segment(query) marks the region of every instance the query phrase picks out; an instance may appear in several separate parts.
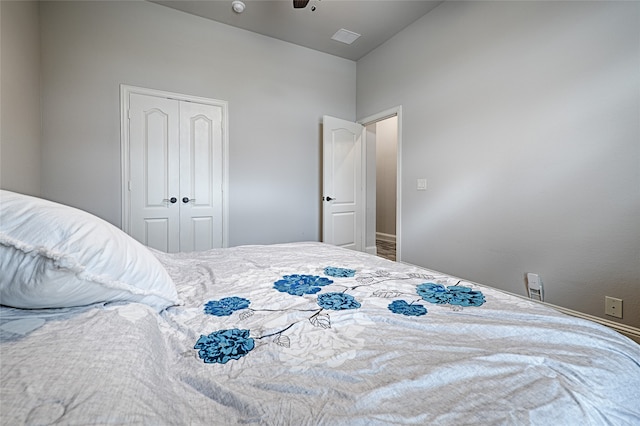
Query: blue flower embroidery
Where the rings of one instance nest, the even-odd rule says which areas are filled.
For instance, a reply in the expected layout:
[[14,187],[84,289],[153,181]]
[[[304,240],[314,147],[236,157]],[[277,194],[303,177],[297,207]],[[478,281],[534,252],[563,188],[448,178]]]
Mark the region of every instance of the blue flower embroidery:
[[464,306],[481,306],[485,301],[484,295],[479,291],[475,291],[467,287],[461,286],[450,286],[446,287],[439,284],[426,283],[416,286],[417,294],[420,296],[426,301],[438,304],[448,304]]
[[301,296],[305,294],[314,294],[320,291],[321,287],[333,283],[333,281],[326,278],[312,275],[303,275],[295,274],[293,275],[289,275],[283,276],[283,279],[279,280],[274,283],[274,288],[279,291],[294,295]]
[[448,303],[448,294],[447,290],[443,285],[430,283],[419,284],[416,288],[417,294],[425,300],[432,303],[444,304]]
[[333,310],[338,310],[355,309],[360,308],[361,304],[352,296],[347,294],[335,292],[319,294],[317,304],[323,308]]
[[232,329],[228,330],[222,330],[214,332],[206,336],[202,334],[193,349],[199,349],[198,356],[206,363],[219,363],[224,364],[231,359],[238,359],[244,356],[254,348],[254,339],[249,336],[249,330]]
[[220,316],[227,316],[231,315],[234,311],[244,309],[248,307],[251,302],[247,299],[238,297],[229,297],[218,300],[211,300],[205,304],[204,312],[211,315]]
[[396,300],[389,304],[387,308],[394,313],[409,316],[421,316],[427,314],[427,310],[424,306],[420,305],[409,304],[403,300]]
[[337,267],[326,267],[324,270],[325,275],[331,276],[334,277],[352,277],[354,276],[356,271],[352,269],[341,268]]

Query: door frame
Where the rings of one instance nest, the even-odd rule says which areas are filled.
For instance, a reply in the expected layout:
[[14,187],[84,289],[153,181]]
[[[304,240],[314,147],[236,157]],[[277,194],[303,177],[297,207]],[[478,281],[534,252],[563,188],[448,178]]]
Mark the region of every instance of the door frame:
[[229,150],[228,102],[220,100],[178,93],[120,84],[120,92],[121,162],[121,227],[124,232],[129,233],[130,225],[130,199],[129,195],[130,177],[129,149],[130,145],[129,134],[129,107],[131,94],[138,94],[216,106],[222,108],[222,161],[223,165],[222,178],[222,247],[228,247],[229,241],[228,221],[229,217],[228,186],[229,166],[228,156]]
[[[396,115],[397,119],[397,160],[396,193],[396,261],[401,262],[401,246],[402,234],[401,230],[402,218],[401,210],[402,190],[402,183],[401,179],[402,175],[402,106],[400,105],[360,119],[356,121],[365,127]],[[367,165],[366,156],[366,130],[363,145],[363,161],[362,174],[363,182],[366,182]],[[363,205],[366,210],[367,203],[367,190],[365,189],[363,194],[364,198]],[[365,242],[366,240],[366,232],[367,226],[365,213],[363,221]]]

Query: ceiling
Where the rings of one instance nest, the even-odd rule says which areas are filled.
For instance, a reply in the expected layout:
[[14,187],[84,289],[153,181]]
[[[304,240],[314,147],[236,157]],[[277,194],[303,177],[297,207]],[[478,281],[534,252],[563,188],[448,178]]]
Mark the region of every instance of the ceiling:
[[[292,0],[242,0],[247,7],[240,15],[232,10],[232,0],[176,0],[172,1],[160,0],[149,0],[155,3],[188,13],[285,41],[351,60],[358,60],[445,0],[310,0],[305,9],[294,9]],[[340,28],[362,35],[350,45],[330,39]]]

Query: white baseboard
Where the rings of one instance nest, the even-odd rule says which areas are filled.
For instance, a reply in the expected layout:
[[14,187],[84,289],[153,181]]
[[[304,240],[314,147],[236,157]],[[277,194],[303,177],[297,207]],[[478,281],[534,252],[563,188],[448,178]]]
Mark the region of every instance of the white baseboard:
[[640,328],[635,327],[622,324],[602,318],[560,306],[545,302],[541,302],[522,295],[517,294],[502,290],[499,290],[506,293],[531,301],[538,303],[540,303],[565,314],[594,322],[610,328],[623,335],[640,344]]
[[376,239],[382,240],[383,241],[396,243],[396,235],[388,234],[380,232],[376,232]]
[[554,309],[569,315],[592,321],[608,327],[622,334],[640,344],[640,329],[638,328],[622,324],[612,321],[566,308],[544,302],[540,302]]
[[377,247],[375,246],[367,246],[365,249],[366,253],[374,255],[377,255]]
[[[567,308],[545,302],[541,302],[527,297],[523,295],[514,293],[494,287],[488,286],[496,290],[507,294],[538,303],[540,303],[565,314],[584,319],[597,323],[612,329],[619,333],[640,344],[640,328],[630,326],[613,321],[587,314]],[[406,262],[400,262],[412,266],[419,266]],[[470,282],[472,281],[464,280]]]

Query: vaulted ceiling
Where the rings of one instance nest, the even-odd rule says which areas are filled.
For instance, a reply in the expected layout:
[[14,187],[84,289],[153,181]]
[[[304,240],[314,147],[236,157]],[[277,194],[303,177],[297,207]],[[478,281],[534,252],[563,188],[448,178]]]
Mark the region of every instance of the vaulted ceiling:
[[[293,0],[242,0],[245,7],[242,13],[234,12],[231,0],[171,0],[150,0],[155,3],[205,18],[327,53],[352,60],[358,60],[444,1],[441,0],[310,0],[305,8],[293,8]],[[341,29],[362,35],[349,45],[332,39],[333,35]]]

